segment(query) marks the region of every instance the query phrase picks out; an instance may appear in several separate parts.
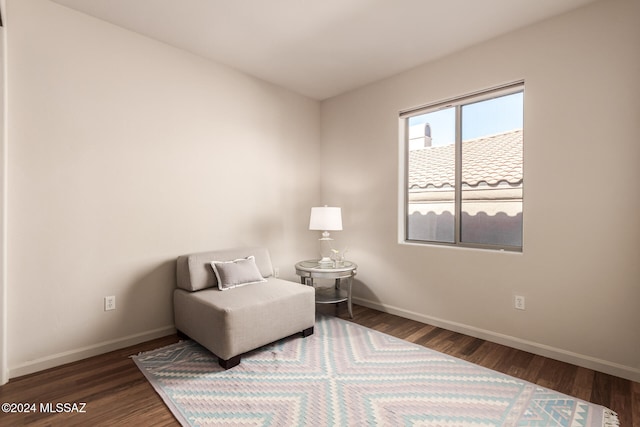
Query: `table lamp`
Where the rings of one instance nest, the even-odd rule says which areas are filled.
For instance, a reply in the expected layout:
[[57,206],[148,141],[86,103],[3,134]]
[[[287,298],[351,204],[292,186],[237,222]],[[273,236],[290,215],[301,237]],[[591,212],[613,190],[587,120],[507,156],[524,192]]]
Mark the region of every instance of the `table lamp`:
[[322,237],[319,239],[320,243],[320,248],[321,258],[319,262],[321,266],[329,266],[333,264],[332,260],[330,259],[331,251],[331,241],[333,240],[330,236],[329,231],[338,231],[342,230],[341,207],[329,207],[325,205],[324,207],[312,207],[311,212],[309,226],[309,230],[315,230],[322,231]]

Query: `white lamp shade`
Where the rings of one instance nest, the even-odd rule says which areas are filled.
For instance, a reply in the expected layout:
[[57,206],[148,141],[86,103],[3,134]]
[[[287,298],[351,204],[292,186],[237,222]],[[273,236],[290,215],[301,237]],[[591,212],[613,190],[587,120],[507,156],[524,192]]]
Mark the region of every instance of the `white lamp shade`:
[[309,230],[332,231],[338,231],[342,229],[341,207],[331,207],[325,206],[323,207],[312,207],[310,217]]

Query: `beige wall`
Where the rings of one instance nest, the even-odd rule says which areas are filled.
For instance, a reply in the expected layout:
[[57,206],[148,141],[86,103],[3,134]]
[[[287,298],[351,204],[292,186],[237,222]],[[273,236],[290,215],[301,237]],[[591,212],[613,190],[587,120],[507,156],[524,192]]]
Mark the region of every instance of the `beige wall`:
[[[640,2],[633,0],[606,0],[486,43],[322,103],[322,193],[343,207],[344,227],[342,238],[351,246],[349,257],[359,264],[357,295],[361,302],[408,316],[640,381],[640,189],[640,119],[640,25]],[[398,244],[398,111],[521,79],[525,80],[524,250],[522,254]],[[513,310],[513,295],[526,296],[526,311]]]
[[[174,258],[183,253],[244,245],[266,245],[283,277],[296,280],[293,264],[301,256],[314,254],[316,244],[306,228],[310,206],[319,202],[319,166],[306,160],[319,156],[319,103],[168,46],[67,9],[45,0],[8,0],[9,155],[8,240],[8,364],[11,377],[171,332],[173,325],[171,298],[174,285]],[[103,296],[116,295],[117,310],[103,312]]]
[[[0,276],[0,384],[5,384],[8,380],[7,349],[5,335],[7,322],[6,311],[7,306],[6,289],[6,212],[5,208],[6,186],[6,173],[7,169],[6,164],[6,150],[7,146],[6,135],[6,81],[5,77],[6,57],[5,59],[6,51],[5,45],[6,39],[4,26],[0,30],[0,243]],[[0,12],[2,13],[3,23],[5,18],[5,0],[0,0]]]

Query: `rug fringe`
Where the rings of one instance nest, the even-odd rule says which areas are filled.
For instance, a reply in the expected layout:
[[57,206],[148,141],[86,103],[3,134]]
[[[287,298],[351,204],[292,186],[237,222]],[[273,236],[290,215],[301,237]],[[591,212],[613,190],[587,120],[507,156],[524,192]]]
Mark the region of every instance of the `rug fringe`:
[[620,427],[619,420],[617,413],[609,409],[605,409],[603,412],[603,427]]
[[190,340],[185,340],[181,339],[176,342],[172,344],[169,344],[165,346],[151,350],[139,352],[139,353],[128,356],[128,358],[134,359],[148,353],[159,351],[169,348],[175,345],[175,344],[179,344]]

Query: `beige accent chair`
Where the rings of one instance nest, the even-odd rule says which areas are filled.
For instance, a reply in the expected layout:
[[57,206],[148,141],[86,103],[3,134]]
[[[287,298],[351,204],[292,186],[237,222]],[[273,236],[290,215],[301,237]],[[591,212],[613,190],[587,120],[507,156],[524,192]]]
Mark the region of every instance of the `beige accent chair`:
[[[312,287],[274,277],[270,254],[266,248],[253,247],[206,252],[180,256],[177,260],[177,288],[174,292],[174,308],[175,324],[179,334],[187,336],[200,344],[217,356],[222,367],[227,370],[240,363],[242,354],[283,338],[299,333],[304,337],[312,334],[315,321],[315,293]],[[239,286],[235,283],[224,291],[225,280],[222,269],[227,266],[240,268],[244,265],[259,270],[257,281]],[[242,276],[231,271],[228,275]],[[216,262],[216,269],[211,265]]]

